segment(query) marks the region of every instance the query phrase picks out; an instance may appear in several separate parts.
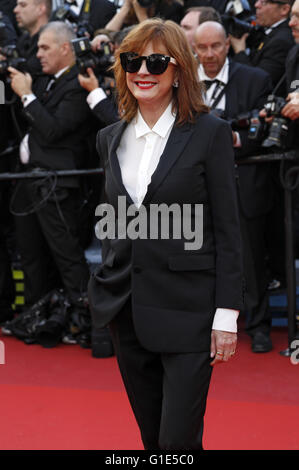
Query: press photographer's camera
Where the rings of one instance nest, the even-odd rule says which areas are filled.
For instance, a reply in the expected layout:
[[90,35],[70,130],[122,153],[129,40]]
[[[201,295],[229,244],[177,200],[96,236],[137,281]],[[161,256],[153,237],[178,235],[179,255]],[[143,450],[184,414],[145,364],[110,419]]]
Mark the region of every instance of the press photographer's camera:
[[266,147],[276,146],[282,148],[285,146],[286,139],[288,132],[289,128],[288,124],[288,120],[281,115],[281,111],[286,104],[285,98],[278,97],[274,95],[269,95],[265,106],[267,117],[273,117],[273,122],[270,124],[268,136],[263,142],[261,146]]
[[19,54],[15,45],[11,45],[0,48],[0,54],[6,57],[5,59],[1,60],[0,61],[0,75],[6,75],[9,73],[8,70],[9,67],[12,67],[23,72],[25,71],[26,65],[26,59],[23,58],[19,56]]
[[87,72],[87,68],[91,68],[94,70],[95,74],[99,74],[107,76],[112,76],[110,69],[114,62],[114,56],[111,45],[109,42],[102,43],[101,47],[95,54],[93,51],[89,39],[82,37],[77,39],[72,40],[72,43],[74,50],[76,58],[76,62],[80,73],[86,76]]
[[86,35],[91,36],[93,32],[92,28],[89,23],[85,20],[80,20],[78,15],[71,9],[71,6],[66,3],[64,5],[56,9],[53,15],[53,19],[59,21],[67,21],[71,24],[75,34],[79,37]]

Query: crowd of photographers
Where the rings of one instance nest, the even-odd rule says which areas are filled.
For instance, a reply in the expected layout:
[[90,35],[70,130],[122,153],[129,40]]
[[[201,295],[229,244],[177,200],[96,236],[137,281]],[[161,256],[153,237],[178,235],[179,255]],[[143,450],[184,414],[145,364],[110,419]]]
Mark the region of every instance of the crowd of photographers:
[[[96,331],[91,324],[87,298],[87,286],[90,269],[83,254],[93,240],[95,209],[102,197],[101,176],[78,176],[77,169],[101,168],[95,146],[95,132],[119,119],[111,68],[115,51],[128,31],[137,23],[154,16],[170,19],[180,24],[198,60],[198,76],[206,85],[206,101],[213,113],[231,123],[236,160],[236,170],[244,251],[245,305],[246,331],[252,337],[252,352],[266,352],[271,350],[271,315],[268,296],[271,290],[285,286],[284,200],[279,161],[242,164],[249,156],[280,154],[298,147],[297,120],[299,116],[299,61],[297,57],[299,38],[299,1],[285,0],[125,0],[121,3],[105,0],[18,0],[0,0],[0,78],[5,90],[5,104],[0,105],[0,173],[40,174],[35,178],[17,177],[0,181],[0,204],[2,221],[0,225],[0,322],[3,334],[11,334],[29,343],[39,343],[45,347],[52,347],[61,342],[91,347],[95,357],[109,356],[114,353],[107,330]],[[18,262],[25,276],[25,305],[18,311],[13,311],[15,291],[10,268]],[[70,170],[71,176],[57,176],[57,170]]]

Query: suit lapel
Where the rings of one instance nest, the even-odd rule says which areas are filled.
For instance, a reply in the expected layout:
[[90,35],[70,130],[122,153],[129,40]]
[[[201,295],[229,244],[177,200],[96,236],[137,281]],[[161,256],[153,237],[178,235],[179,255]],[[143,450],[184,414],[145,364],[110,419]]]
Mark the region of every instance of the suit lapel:
[[229,78],[225,93],[226,97],[225,106],[225,112],[226,116],[231,117],[237,115],[239,107],[238,102],[238,94],[237,87],[231,85],[233,84],[232,77],[235,73],[239,67],[239,65],[230,61],[229,66]]
[[127,126],[127,123],[124,121],[119,121],[113,128],[110,134],[108,134],[108,152],[109,164],[112,176],[120,194],[125,194],[129,203],[134,205],[134,203],[126,189],[123,183],[120,166],[116,152],[120,142],[123,133]]
[[[180,127],[174,125],[163,153],[160,158],[159,164],[152,176],[147,192],[143,201],[143,204],[148,203],[159,186],[163,181],[175,163],[182,153],[194,130],[194,127],[189,124],[185,124]],[[118,188],[120,194],[125,194],[130,204],[134,204],[124,185],[122,180],[121,171],[116,151],[123,133],[127,125],[125,121],[121,121],[113,127],[111,132],[108,136],[108,146],[109,164],[114,181]]]
[[194,127],[187,123],[180,127],[174,125],[166,145],[164,151],[161,156],[158,166],[153,174],[146,194],[143,203],[144,204],[148,203],[152,199],[153,195],[161,184],[175,163],[182,153],[193,132],[194,132]]
[[60,91],[64,86],[66,82],[67,81],[73,79],[78,73],[78,69],[74,65],[69,71],[65,72],[56,80],[55,87],[51,89],[48,93],[44,94],[43,98],[43,102],[44,104],[50,101],[51,100],[56,100],[60,101],[61,98]]

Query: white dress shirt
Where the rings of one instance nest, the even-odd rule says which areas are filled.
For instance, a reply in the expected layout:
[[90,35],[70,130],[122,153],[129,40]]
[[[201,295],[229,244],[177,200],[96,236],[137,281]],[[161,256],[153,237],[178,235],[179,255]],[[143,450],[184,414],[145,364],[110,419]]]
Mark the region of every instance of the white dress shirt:
[[[209,80],[209,81],[218,79],[223,85],[223,86],[219,86],[214,82],[207,91],[204,97],[205,103],[208,106],[212,106],[217,97],[222,91],[223,87],[226,86],[229,80],[229,61],[227,57],[222,68],[217,75],[212,79],[206,75],[202,64],[199,65],[198,70],[199,81]],[[216,109],[225,110],[226,102],[226,97],[224,93],[216,107]],[[233,147],[241,147],[242,144],[239,133],[235,131],[236,141]]]
[[[140,207],[145,196],[153,174],[158,164],[174,124],[175,120],[175,116],[172,112],[172,102],[169,105],[152,129],[147,125],[139,110],[136,118],[127,126],[122,136],[117,152],[123,183],[128,193],[137,207]],[[212,328],[219,330],[233,332],[237,332],[237,325],[238,311],[229,309],[217,308],[216,311]]]
[[[217,75],[212,79],[206,75],[204,68],[200,63],[198,69],[198,74],[200,81],[209,80],[219,80],[223,85],[223,86],[219,86],[216,94],[217,95],[213,97],[216,99],[218,95],[219,95],[223,88],[228,82],[229,76],[229,61],[227,57],[223,66]],[[217,85],[216,83],[213,83],[207,91],[204,98],[205,102],[208,106],[212,106],[213,102],[212,103],[212,98]],[[218,109],[225,110],[226,101],[224,93],[216,107]]]

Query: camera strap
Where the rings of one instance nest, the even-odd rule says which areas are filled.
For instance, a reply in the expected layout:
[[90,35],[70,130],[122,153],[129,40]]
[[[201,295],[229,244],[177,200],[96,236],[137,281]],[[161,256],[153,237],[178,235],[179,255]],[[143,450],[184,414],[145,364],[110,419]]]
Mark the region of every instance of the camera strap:
[[[229,74],[228,81],[224,86],[218,95],[214,100],[210,106],[211,109],[216,109],[217,106],[221,99],[222,98],[232,82],[231,83],[232,78],[239,67],[238,64],[235,64],[235,67],[233,71]],[[216,87],[212,97],[213,100],[213,97],[217,88],[221,85],[219,84],[218,83],[218,87]],[[231,63],[230,62],[229,67],[231,67]]]
[[213,94],[211,98],[212,103],[210,106],[211,109],[215,109],[223,96],[226,90],[227,84],[224,85],[224,86],[218,95],[217,94],[218,91],[222,84],[220,81],[216,86],[214,90]]
[[80,18],[84,21],[89,22],[90,13],[91,5],[91,0],[84,0],[84,1],[80,14]]

